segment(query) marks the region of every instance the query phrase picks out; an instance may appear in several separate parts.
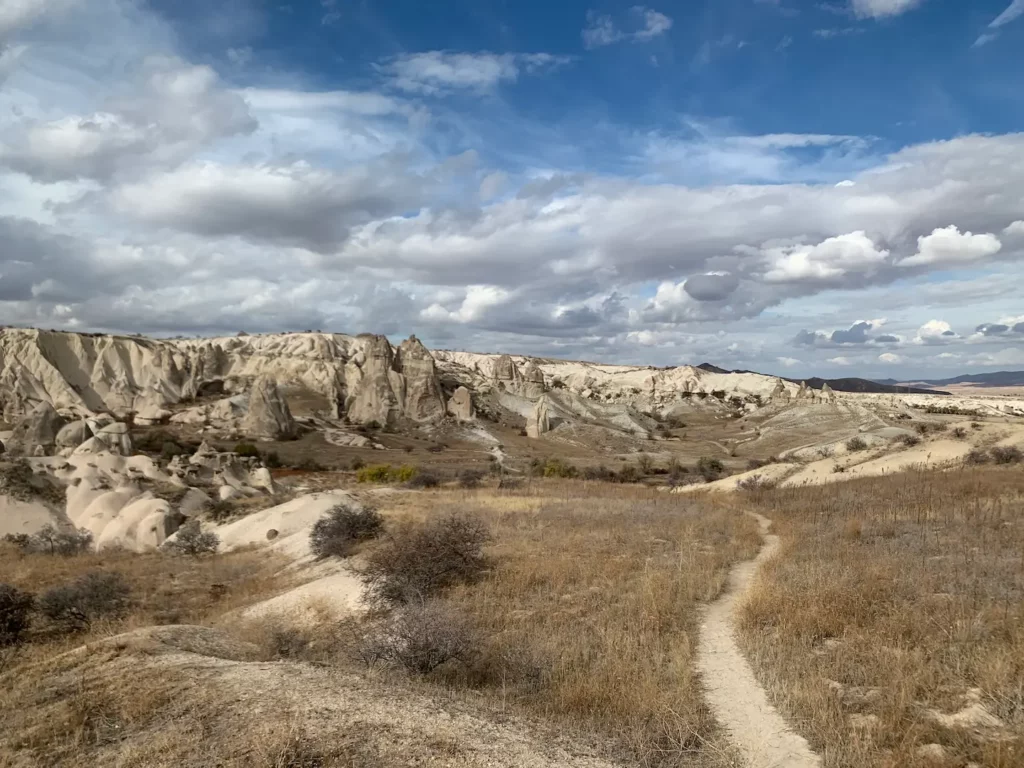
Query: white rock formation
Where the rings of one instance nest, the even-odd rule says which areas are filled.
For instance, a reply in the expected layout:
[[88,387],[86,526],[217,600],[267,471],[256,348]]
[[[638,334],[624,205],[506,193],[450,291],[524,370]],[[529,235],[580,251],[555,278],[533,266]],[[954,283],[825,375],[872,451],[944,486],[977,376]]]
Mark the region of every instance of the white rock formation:
[[522,383],[519,391],[522,396],[531,399],[536,399],[542,397],[546,390],[545,381],[543,372],[532,360],[527,363],[522,372]]
[[274,440],[286,440],[296,436],[297,428],[287,403],[281,395],[274,379],[264,374],[256,379],[250,390],[247,412],[241,426],[245,434],[256,438]]
[[528,438],[536,439],[550,430],[550,419],[547,399],[543,396],[537,402],[527,420],[526,429]]
[[470,421],[475,418],[475,414],[471,392],[466,388],[460,385],[453,393],[451,398],[448,403],[448,413],[460,421]]
[[49,402],[42,402],[37,405],[15,425],[14,429],[5,443],[6,452],[13,456],[33,456],[40,453],[44,455],[53,453],[58,435],[66,423]]

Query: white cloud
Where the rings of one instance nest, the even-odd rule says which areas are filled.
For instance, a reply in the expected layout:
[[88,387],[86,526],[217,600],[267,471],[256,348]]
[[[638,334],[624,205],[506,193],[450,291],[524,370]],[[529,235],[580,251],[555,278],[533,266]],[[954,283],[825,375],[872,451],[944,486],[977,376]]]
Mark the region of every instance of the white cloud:
[[587,25],[581,33],[585,47],[592,49],[622,41],[646,42],[665,33],[673,26],[673,20],[663,13],[641,6],[633,6],[632,13],[639,25],[631,31],[626,31],[618,27],[610,15],[600,15],[592,11],[588,12]]
[[974,47],[979,47],[995,40],[999,34],[998,30],[1003,26],[1012,22],[1024,14],[1024,0],[1014,0],[988,25],[988,29],[993,31],[981,34],[974,43]]
[[862,230],[827,239],[814,246],[784,246],[765,249],[764,255],[770,267],[763,277],[768,282],[828,281],[843,277],[851,273],[869,273],[881,265],[889,255],[888,250],[878,248]]
[[59,16],[78,4],[80,0],[4,0],[0,5],[0,43],[8,36],[43,19],[48,16]]
[[790,357],[777,357],[776,361],[786,367],[792,367],[801,363],[802,362],[798,359]]
[[916,336],[914,340],[914,344],[932,345],[949,343],[960,338],[952,329],[949,323],[939,320],[930,320],[919,328]]
[[1024,236],[1024,220],[1020,220],[1010,223],[1003,231],[1004,236]]
[[855,15],[861,18],[883,18],[897,16],[912,10],[922,4],[923,0],[851,0],[851,6]]
[[452,311],[447,310],[440,303],[434,303],[421,312],[421,317],[426,320],[443,322],[447,321],[465,324],[481,318],[488,310],[506,303],[512,297],[509,292],[497,286],[476,285],[467,287],[465,296],[458,310]]
[[902,357],[896,354],[892,353],[883,353],[878,356],[878,360],[884,363],[889,364],[897,364],[902,362]]
[[849,366],[853,364],[849,358],[842,356],[830,358],[826,361],[835,365],[845,366]]
[[440,51],[431,51],[397,56],[377,66],[378,71],[387,76],[396,87],[404,91],[433,94],[454,90],[488,91],[502,82],[515,82],[521,74],[538,75],[567,64],[571,61],[571,57],[540,53],[515,53],[499,54],[487,52],[467,53]]
[[914,266],[929,265],[933,266],[967,264],[981,260],[999,252],[1002,246],[997,237],[991,234],[973,234],[969,231],[961,233],[956,226],[952,225],[944,228],[936,229],[929,235],[918,237],[918,253],[900,261],[900,266]]

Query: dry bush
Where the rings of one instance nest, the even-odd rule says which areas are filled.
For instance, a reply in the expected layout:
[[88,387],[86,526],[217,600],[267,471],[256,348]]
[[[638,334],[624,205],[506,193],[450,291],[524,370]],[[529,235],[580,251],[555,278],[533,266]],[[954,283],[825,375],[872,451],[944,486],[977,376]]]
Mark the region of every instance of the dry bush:
[[478,470],[470,469],[463,469],[459,475],[459,484],[461,488],[468,489],[477,489],[481,484],[484,477],[484,473]]
[[85,529],[73,530],[58,530],[53,525],[47,524],[36,533],[31,535],[23,534],[8,534],[3,538],[7,542],[16,545],[24,552],[41,553],[69,557],[82,554],[91,550],[93,541],[92,533]]
[[484,638],[480,656],[464,672],[469,681],[490,687],[503,705],[514,704],[553,719],[564,728],[604,732],[628,748],[633,764],[645,766],[728,766],[724,741],[704,703],[694,665],[700,604],[715,598],[724,586],[731,562],[753,556],[760,542],[755,523],[740,513],[644,488],[566,482],[535,488],[514,496],[479,499],[494,532],[493,569],[479,583],[450,590],[447,599],[471,617]]
[[1011,464],[1020,464],[1024,459],[1024,454],[1021,449],[1015,446],[995,446],[989,450],[994,463],[1002,465]]
[[420,470],[412,478],[405,483],[405,487],[411,489],[430,489],[437,488],[440,484],[440,480],[437,475],[432,472]]
[[850,452],[858,452],[864,450],[868,447],[866,442],[862,437],[856,436],[849,439],[846,443],[846,449]]
[[336,557],[348,557],[357,543],[376,538],[384,531],[384,520],[374,508],[343,503],[332,508],[314,524],[310,536],[310,549],[317,558]]
[[913,447],[920,444],[921,440],[917,435],[907,433],[898,435],[895,439],[896,442],[906,447]]
[[724,473],[724,467],[721,461],[715,458],[709,457],[702,457],[698,460],[697,467],[697,471],[706,482],[711,482],[720,478]]
[[988,463],[990,457],[987,451],[981,448],[972,448],[965,457],[964,461],[968,464],[977,465]]
[[[930,765],[915,750],[928,743],[941,743],[950,756],[943,765],[1018,766],[1024,745],[1024,488],[1017,471],[979,466],[951,472],[910,471],[896,475],[775,491],[753,500],[754,508],[773,519],[783,542],[783,555],[767,563],[742,616],[741,639],[769,694],[825,758],[825,766],[860,768]],[[969,690],[980,689],[981,704],[1006,725],[990,731],[938,726],[928,711],[954,713],[966,706]],[[850,715],[871,715],[879,718],[868,739]]]
[[132,590],[122,576],[116,572],[95,571],[83,575],[70,584],[53,588],[42,594],[37,601],[38,611],[48,619],[57,630],[63,632],[77,632],[87,630],[96,619],[107,618],[121,618],[129,611]]
[[479,516],[457,511],[419,525],[407,524],[395,529],[386,542],[370,554],[360,576],[366,588],[368,602],[381,606],[425,601],[455,584],[476,582],[491,564],[482,548],[492,539],[488,527]]
[[8,584],[0,584],[0,647],[7,647],[19,644],[31,621],[31,615],[35,607],[35,603],[33,595]]
[[371,667],[395,666],[413,674],[425,675],[448,663],[470,664],[480,652],[481,642],[470,619],[450,605],[435,600],[422,603],[413,603],[402,606],[385,619],[376,623],[360,640],[356,649],[359,660]]
[[737,489],[752,493],[758,493],[774,489],[777,483],[760,475],[753,475],[737,482]]

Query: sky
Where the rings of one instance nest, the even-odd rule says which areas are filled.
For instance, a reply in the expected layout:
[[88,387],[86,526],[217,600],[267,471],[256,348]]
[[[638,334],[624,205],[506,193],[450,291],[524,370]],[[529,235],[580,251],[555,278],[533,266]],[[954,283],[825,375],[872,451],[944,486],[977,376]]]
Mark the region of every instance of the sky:
[[713,364],[783,375],[931,378],[1024,365],[1024,0],[641,0],[651,5],[592,0],[221,0],[0,0],[0,324],[174,336],[305,330],[384,333],[396,340],[414,333],[430,346],[650,365]]

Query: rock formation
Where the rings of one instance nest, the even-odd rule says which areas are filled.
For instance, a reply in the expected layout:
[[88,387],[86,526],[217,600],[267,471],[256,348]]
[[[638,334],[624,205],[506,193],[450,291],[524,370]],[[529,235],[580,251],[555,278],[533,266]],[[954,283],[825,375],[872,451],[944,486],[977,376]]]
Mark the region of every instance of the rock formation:
[[56,450],[69,449],[75,449],[87,440],[92,437],[92,433],[86,420],[80,419],[69,423],[62,427],[56,437],[55,444]]
[[32,411],[17,423],[5,446],[9,454],[16,456],[50,455],[54,453],[57,436],[66,423],[49,402],[42,402],[35,406]]
[[400,375],[394,369],[394,351],[385,336],[367,336],[367,343],[363,350],[352,359],[346,369],[347,378],[354,380],[354,385],[350,387],[350,396],[345,405],[345,411],[352,422],[366,424],[374,421],[382,425],[390,424],[399,413],[400,403],[405,400],[396,396],[395,390],[402,390]]
[[475,414],[471,392],[467,388],[460,386],[454,392],[448,403],[447,409],[449,414],[460,421],[470,421],[475,418]]
[[531,360],[522,371],[522,376],[523,380],[519,391],[522,396],[532,399],[540,398],[546,391],[544,374],[538,366]]
[[773,404],[785,404],[790,402],[790,394],[782,379],[776,379],[776,384],[769,397],[769,402]]
[[546,397],[542,396],[536,404],[527,419],[526,430],[528,438],[536,439],[550,430],[550,421],[548,405]]
[[508,392],[513,393],[518,393],[522,383],[522,375],[518,367],[509,355],[501,355],[493,362],[492,376],[495,386]]
[[403,415],[407,418],[420,422],[437,420],[445,415],[445,405],[438,381],[434,360],[431,354],[415,336],[411,336],[400,345],[395,361],[395,369],[404,379],[403,386],[404,392]]
[[105,450],[123,456],[131,456],[133,448],[128,425],[122,422],[101,423],[95,420],[89,420],[88,424],[94,435],[94,440],[102,444]]
[[255,379],[249,394],[248,410],[242,422],[242,429],[245,434],[259,439],[284,440],[296,437],[297,428],[286,401],[281,395],[274,379],[265,375]]

